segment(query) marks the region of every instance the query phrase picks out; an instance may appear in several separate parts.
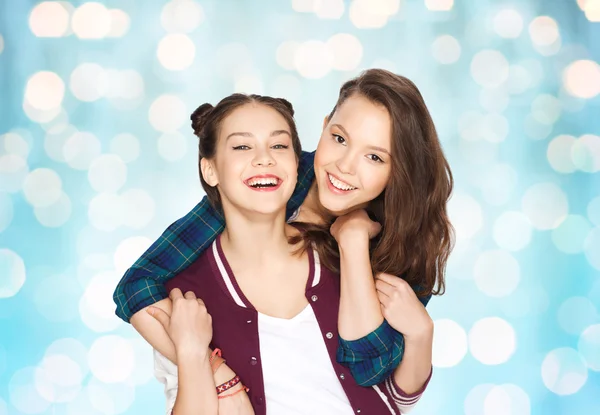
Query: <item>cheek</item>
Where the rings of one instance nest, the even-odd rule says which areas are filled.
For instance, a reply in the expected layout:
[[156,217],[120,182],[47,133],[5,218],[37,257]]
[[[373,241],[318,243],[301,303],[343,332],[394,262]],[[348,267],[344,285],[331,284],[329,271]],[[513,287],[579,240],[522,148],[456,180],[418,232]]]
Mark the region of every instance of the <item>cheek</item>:
[[388,169],[378,168],[370,168],[368,172],[367,170],[364,175],[365,179],[363,182],[364,187],[369,190],[367,191],[373,194],[373,197],[375,197],[381,193],[385,188],[389,180],[390,175],[390,171]]

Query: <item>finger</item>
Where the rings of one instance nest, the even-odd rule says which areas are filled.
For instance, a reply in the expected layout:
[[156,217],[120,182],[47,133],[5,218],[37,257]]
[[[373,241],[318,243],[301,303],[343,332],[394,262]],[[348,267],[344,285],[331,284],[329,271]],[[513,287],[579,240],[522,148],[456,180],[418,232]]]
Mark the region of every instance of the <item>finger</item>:
[[172,300],[183,298],[183,295],[180,289],[179,288],[175,288],[170,292],[169,296],[171,299]]
[[162,326],[166,329],[167,331],[170,324],[170,318],[168,314],[163,310],[157,307],[151,306],[147,307],[147,312],[153,317],[160,322]]
[[380,273],[378,274],[377,274],[376,278],[387,283],[392,286],[396,287],[402,284],[403,280],[402,280],[398,277],[385,273]]
[[202,299],[198,298],[196,298],[197,301],[199,305],[200,305],[206,308],[206,306]]
[[384,294],[379,291],[377,291],[378,299],[382,308],[384,308],[388,307],[391,300],[390,297]]
[[195,300],[196,298],[196,296],[194,292],[192,291],[187,291],[184,296],[186,299],[191,300]]

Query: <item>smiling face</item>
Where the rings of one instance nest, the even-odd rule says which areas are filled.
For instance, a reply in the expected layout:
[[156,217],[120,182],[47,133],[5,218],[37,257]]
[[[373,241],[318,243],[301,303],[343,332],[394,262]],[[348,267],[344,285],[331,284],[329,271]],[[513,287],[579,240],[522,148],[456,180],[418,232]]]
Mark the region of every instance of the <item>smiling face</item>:
[[284,117],[273,108],[259,103],[244,104],[230,113],[220,125],[216,153],[213,159],[202,158],[201,165],[204,180],[211,186],[217,186],[225,213],[232,208],[248,212],[267,214],[279,212],[284,209],[295,188],[297,177],[297,159],[293,148],[290,127]]
[[389,179],[392,165],[391,152],[392,123],[388,111],[382,106],[373,103],[360,95],[356,94],[347,98],[336,110],[331,118],[325,120],[324,128],[316,152],[314,165],[320,204],[331,213],[338,216],[355,209],[364,207],[383,192]]

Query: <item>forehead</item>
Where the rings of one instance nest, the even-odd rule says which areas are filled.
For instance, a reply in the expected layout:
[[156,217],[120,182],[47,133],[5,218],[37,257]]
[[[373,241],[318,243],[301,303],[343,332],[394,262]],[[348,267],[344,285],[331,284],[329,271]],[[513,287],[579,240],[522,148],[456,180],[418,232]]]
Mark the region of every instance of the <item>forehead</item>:
[[268,134],[275,130],[290,130],[288,123],[285,119],[278,111],[267,105],[259,103],[249,103],[237,108],[225,117],[221,125],[221,134],[229,134],[233,132],[250,132],[256,135],[261,135],[264,131]]
[[391,118],[386,108],[382,105],[375,103],[360,95],[352,95],[344,101],[342,105],[337,109],[329,123],[332,124],[339,124],[343,126],[353,140],[358,140],[365,141],[365,144],[381,146],[389,148],[391,140],[392,128]]

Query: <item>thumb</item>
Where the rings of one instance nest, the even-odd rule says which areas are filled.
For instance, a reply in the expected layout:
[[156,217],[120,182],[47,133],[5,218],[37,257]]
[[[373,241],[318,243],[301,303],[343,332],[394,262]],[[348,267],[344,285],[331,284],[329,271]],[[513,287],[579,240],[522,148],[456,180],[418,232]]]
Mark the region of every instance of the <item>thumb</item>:
[[163,310],[157,307],[151,306],[147,307],[147,312],[159,322],[167,331],[170,324],[170,316]]

